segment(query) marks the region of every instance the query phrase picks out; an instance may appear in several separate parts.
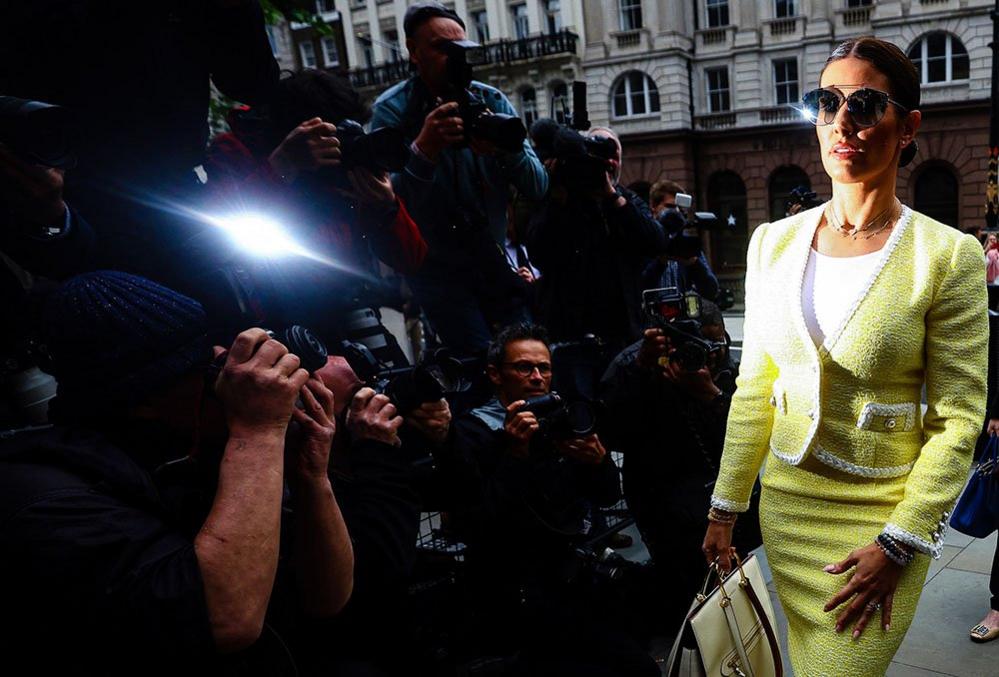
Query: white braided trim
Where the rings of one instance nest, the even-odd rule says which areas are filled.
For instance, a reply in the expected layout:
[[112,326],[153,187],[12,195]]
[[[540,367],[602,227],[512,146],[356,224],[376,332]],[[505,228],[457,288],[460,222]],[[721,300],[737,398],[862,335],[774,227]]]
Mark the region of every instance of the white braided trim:
[[886,467],[871,467],[858,465],[845,460],[816,445],[813,455],[820,461],[829,466],[846,473],[869,478],[891,478],[903,476],[909,473],[915,465],[914,461],[903,465]]
[[711,506],[720,510],[728,512],[737,513],[745,512],[749,509],[750,505],[748,501],[743,503],[731,501],[712,494],[711,501]]
[[887,523],[882,531],[887,535],[909,546],[922,553],[930,555],[933,559],[937,559],[941,558],[945,527],[941,529],[940,538],[932,542],[925,540],[911,533],[892,523]]
[[902,417],[906,417],[902,431],[910,431],[914,428],[916,412],[916,405],[912,402],[893,404],[886,404],[873,402],[869,402],[864,405],[857,423],[857,428],[862,429],[870,429],[870,424],[875,416]]

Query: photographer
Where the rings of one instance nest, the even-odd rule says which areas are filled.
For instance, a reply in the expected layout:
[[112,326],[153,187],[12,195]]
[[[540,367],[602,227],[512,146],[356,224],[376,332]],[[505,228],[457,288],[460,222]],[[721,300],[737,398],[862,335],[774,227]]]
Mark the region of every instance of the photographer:
[[[354,131],[349,121],[365,123],[371,113],[345,77],[308,69],[282,78],[264,111],[236,110],[230,117],[232,132],[213,138],[206,167],[208,183],[219,211],[238,209],[280,214],[283,221],[297,225],[295,240],[319,260],[302,259],[274,274],[262,271],[270,280],[279,276],[281,284],[264,310],[270,315],[293,311],[295,321],[305,322],[330,342],[344,335],[344,319],[349,311],[379,305],[379,260],[404,275],[418,271],[428,247],[384,171],[370,168],[391,160],[392,151],[405,156],[406,150],[400,137],[397,148],[361,147]],[[325,264],[325,260],[336,261],[336,267]],[[356,157],[366,151],[369,157]]]
[[684,291],[696,291],[702,298],[715,301],[720,291],[720,285],[699,243],[700,233],[688,237],[684,232],[688,225],[687,217],[677,204],[677,195],[685,195],[683,187],[674,181],[662,180],[657,182],[649,189],[653,213],[663,228],[667,238],[667,253],[649,265],[643,274],[643,286],[647,288],[676,287]]
[[[403,131],[413,153],[405,169],[393,177],[394,185],[429,243],[429,253],[420,271],[407,280],[443,343],[464,354],[483,353],[490,340],[493,327],[507,324],[521,314],[524,285],[515,272],[510,270],[501,251],[507,227],[507,187],[513,185],[527,199],[542,199],[548,187],[548,176],[526,140],[510,146],[505,138],[485,138],[482,119],[492,118],[524,131],[512,105],[499,90],[469,78],[468,69],[462,63],[467,45],[463,21],[452,11],[433,1],[410,5],[404,21],[408,52],[418,75],[385,91],[375,102],[372,127],[397,127]],[[476,104],[478,112],[471,112],[470,101]]]
[[596,127],[586,138],[565,129],[555,141],[557,159],[552,161],[552,190],[544,206],[536,212],[528,227],[528,250],[534,263],[543,275],[539,283],[541,318],[556,341],[573,341],[594,333],[617,351],[641,336],[643,323],[639,303],[639,276],[652,257],[662,254],[666,243],[663,231],[644,203],[632,192],[618,184],[622,163],[620,141],[610,129]]
[[224,669],[289,669],[288,642],[296,626],[338,614],[351,595],[353,572],[352,546],[327,474],[334,431],[332,393],[300,366],[302,360],[260,328],[241,332],[228,350],[208,344],[206,318],[199,303],[145,279],[117,272],[101,271],[72,278],[47,301],[42,325],[60,387],[51,411],[56,426],[9,432],[0,443],[0,569],[5,604],[0,619],[0,641],[10,665],[30,665],[37,674],[215,674]]
[[515,325],[501,331],[489,349],[487,373],[498,394],[491,402],[455,420],[450,465],[442,468],[450,477],[458,501],[451,520],[468,549],[466,556],[471,602],[475,612],[474,633],[486,651],[519,657],[514,674],[575,675],[656,675],[656,666],[637,643],[620,629],[612,598],[585,573],[575,575],[579,566],[575,547],[583,541],[585,518],[590,505],[609,506],[619,498],[618,473],[597,434],[567,439],[559,438],[545,419],[524,406],[526,401],[550,393],[551,355],[544,330],[534,325]]
[[[699,549],[707,522],[707,508],[722,447],[731,395],[735,388],[736,368],[730,360],[722,314],[713,303],[702,301],[699,337],[720,346],[708,354],[704,368],[687,370],[679,360],[678,339],[668,337],[660,327],[645,330],[643,339],[624,350],[610,365],[601,382],[601,395],[607,407],[607,437],[624,455],[624,489],[627,502],[653,560],[658,585],[656,615],[672,632],[708,570]],[[758,529],[747,518],[738,526],[740,554],[759,545]],[[661,603],[669,604],[668,614],[662,614]]]

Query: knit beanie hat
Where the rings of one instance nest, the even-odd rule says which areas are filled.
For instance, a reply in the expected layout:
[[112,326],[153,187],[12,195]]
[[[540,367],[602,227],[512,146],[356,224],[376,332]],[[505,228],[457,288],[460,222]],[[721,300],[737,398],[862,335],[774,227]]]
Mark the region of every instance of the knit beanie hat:
[[141,402],[198,365],[207,364],[210,356],[206,315],[198,302],[142,277],[116,271],[96,271],[77,276],[67,281],[48,298],[42,313],[42,334],[52,361],[52,371],[58,382],[57,398],[53,403],[60,413],[73,409],[91,410],[113,404]]

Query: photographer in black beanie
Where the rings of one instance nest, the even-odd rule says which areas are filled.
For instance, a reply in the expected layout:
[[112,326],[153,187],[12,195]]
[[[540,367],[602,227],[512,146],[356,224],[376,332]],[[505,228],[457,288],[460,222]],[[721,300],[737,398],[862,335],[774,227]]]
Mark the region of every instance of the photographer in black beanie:
[[[52,427],[7,433],[0,446],[0,647],[10,664],[31,665],[35,674],[210,674],[239,667],[273,673],[291,661],[285,641],[295,624],[333,616],[346,604],[352,589],[354,553],[326,472],[334,433],[332,393],[281,344],[257,327],[240,333],[228,350],[208,343],[206,318],[199,303],[145,279],[117,272],[100,271],[72,278],[48,300],[41,323],[60,388],[51,411]],[[291,501],[282,506],[287,484]]]

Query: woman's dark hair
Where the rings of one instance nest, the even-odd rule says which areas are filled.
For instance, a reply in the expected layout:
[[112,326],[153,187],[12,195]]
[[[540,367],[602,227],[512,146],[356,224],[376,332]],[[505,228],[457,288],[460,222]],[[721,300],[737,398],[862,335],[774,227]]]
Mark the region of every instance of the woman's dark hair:
[[269,105],[269,120],[273,135],[280,140],[284,138],[290,131],[306,120],[316,117],[335,124],[348,118],[364,125],[371,118],[371,111],[345,76],[314,69],[305,69],[299,72],[288,75],[279,81]]
[[[889,82],[889,93],[893,99],[910,111],[918,109],[920,104],[920,77],[916,67],[900,48],[894,44],[871,36],[864,36],[845,41],[837,46],[829,56],[823,69],[833,62],[852,57],[870,62],[876,69],[887,77]],[[905,166],[911,162],[917,151],[918,145],[914,140],[902,150],[899,160],[899,166]]]
[[528,340],[538,341],[548,346],[549,340],[547,331],[543,326],[529,323],[518,323],[507,327],[500,331],[490,345],[487,352],[487,364],[499,369],[506,358],[506,349],[509,344],[517,341]]

